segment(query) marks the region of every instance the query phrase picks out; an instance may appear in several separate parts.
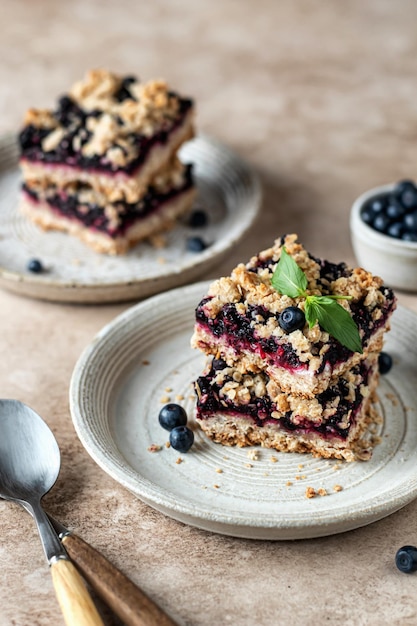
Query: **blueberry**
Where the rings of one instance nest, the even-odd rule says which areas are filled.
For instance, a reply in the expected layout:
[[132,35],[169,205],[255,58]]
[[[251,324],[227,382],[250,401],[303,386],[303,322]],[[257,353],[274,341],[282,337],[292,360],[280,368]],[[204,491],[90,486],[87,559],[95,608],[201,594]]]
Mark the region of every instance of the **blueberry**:
[[296,330],[304,328],[305,322],[305,315],[303,311],[299,308],[295,306],[291,306],[284,309],[280,314],[278,320],[279,325],[285,332],[290,333]]
[[417,211],[413,211],[413,212],[406,215],[405,215],[404,219],[404,223],[407,229],[417,232]]
[[375,214],[379,213],[384,209],[385,203],[383,199],[381,198],[375,198],[370,201],[369,206],[370,210]]
[[200,209],[197,209],[193,211],[189,217],[188,223],[190,227],[194,228],[203,227],[207,225],[208,221],[208,217],[206,212]]
[[176,450],[184,453],[188,451],[191,447],[194,441],[194,435],[193,431],[186,426],[176,426],[170,433],[169,440],[172,447]]
[[373,224],[374,229],[378,230],[379,232],[384,233],[386,232],[390,222],[389,218],[384,214],[381,213],[375,217]]
[[402,235],[401,239],[404,241],[415,242],[417,242],[417,233],[411,232],[404,232]]
[[393,219],[400,219],[405,214],[405,210],[404,207],[399,204],[395,199],[391,199],[388,204],[385,210],[386,215],[390,218]]
[[361,212],[361,217],[363,221],[367,224],[372,225],[373,219],[374,221],[375,215],[373,211],[372,211],[370,207],[365,207]]
[[394,195],[405,209],[409,209],[417,207],[417,189],[413,181],[409,180],[404,180],[399,182],[396,186],[394,190]]
[[195,252],[200,252],[206,249],[207,248],[207,244],[199,237],[191,237],[187,239],[186,243],[186,247],[188,251]]
[[391,224],[390,224],[387,229],[387,234],[392,237],[395,238],[401,238],[402,233],[403,235],[404,228],[403,224],[400,222],[395,222]]
[[417,547],[407,545],[402,547],[398,550],[396,554],[395,561],[397,568],[401,571],[405,573],[410,573],[417,570]]
[[217,371],[217,370],[221,370],[227,367],[227,362],[220,358],[214,358],[212,362],[212,368]]
[[381,352],[379,356],[378,361],[379,371],[381,375],[383,375],[389,372],[392,366],[393,362],[392,358],[389,354],[385,352]]
[[27,265],[28,272],[29,271],[33,273],[40,273],[44,271],[44,268],[40,260],[36,259],[30,259]]
[[185,426],[187,422],[187,416],[186,412],[183,407],[178,404],[170,403],[164,406],[161,410],[159,414],[159,422],[162,427],[167,430],[170,431],[176,427]]

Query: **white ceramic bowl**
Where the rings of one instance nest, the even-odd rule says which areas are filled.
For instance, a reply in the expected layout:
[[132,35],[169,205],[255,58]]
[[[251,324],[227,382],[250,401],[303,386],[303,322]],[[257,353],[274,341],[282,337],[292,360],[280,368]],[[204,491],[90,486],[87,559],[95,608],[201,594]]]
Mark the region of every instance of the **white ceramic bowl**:
[[350,217],[350,229],[352,246],[359,265],[365,269],[382,278],[385,284],[391,287],[407,291],[417,291],[417,242],[407,242],[383,234],[373,229],[362,220],[360,213],[365,204],[373,197],[392,191],[396,185],[390,184],[371,189],[360,196],[353,204]]

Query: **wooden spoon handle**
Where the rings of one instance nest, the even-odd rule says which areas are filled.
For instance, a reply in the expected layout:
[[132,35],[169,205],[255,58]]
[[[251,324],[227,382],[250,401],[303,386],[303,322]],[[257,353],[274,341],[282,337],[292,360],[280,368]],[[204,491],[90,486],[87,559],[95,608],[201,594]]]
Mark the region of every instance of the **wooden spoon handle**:
[[66,626],[104,626],[102,621],[84,583],[84,582],[74,565],[67,559],[60,558],[51,563],[51,573],[56,595],[62,611]]
[[68,554],[80,570],[83,576],[91,585],[102,599],[127,626],[179,626],[156,605],[148,596],[99,552],[79,537],[71,533],[62,537],[62,542]]

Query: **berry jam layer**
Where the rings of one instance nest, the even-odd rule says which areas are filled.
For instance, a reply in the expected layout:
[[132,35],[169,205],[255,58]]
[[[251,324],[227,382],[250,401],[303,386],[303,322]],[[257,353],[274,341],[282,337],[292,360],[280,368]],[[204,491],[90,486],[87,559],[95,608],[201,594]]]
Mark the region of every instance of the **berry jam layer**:
[[164,81],[151,81],[143,84],[133,77],[120,77],[103,70],[89,72],[83,81],[76,83],[67,95],[61,96],[55,110],[30,109],[26,114],[23,128],[19,136],[21,152],[21,165],[25,176],[33,178],[44,176],[51,182],[61,184],[75,179],[87,182],[101,190],[117,185],[117,194],[126,194],[129,201],[134,201],[147,185],[150,179],[172,156],[182,143],[193,136],[193,102],[174,93]]
[[362,439],[371,419],[379,419],[370,404],[378,381],[378,354],[372,354],[339,379],[337,383],[313,399],[306,399],[299,396],[283,393],[265,373],[254,374],[242,373],[238,368],[229,367],[222,359],[215,359],[209,364],[207,372],[195,382],[197,401],[196,419],[208,436],[218,443],[242,446],[256,444],[284,451],[311,452],[320,456],[348,459],[369,458],[369,440]]
[[157,177],[139,202],[131,204],[124,202],[109,203],[88,186],[81,184],[70,184],[64,189],[53,186],[44,189],[42,183],[35,181],[24,183],[23,192],[22,209],[26,215],[45,229],[54,229],[63,230],[79,236],[98,251],[114,254],[123,254],[132,245],[140,240],[171,227],[177,218],[191,207],[195,194],[190,166],[184,166],[178,161],[172,169]]
[[[336,264],[314,258],[298,243],[296,235],[291,235],[276,241],[273,247],[252,258],[247,265],[239,264],[230,275],[213,282],[206,297],[201,300],[196,310],[196,323],[191,345],[210,355],[224,358],[230,366],[239,363],[247,372],[265,371],[284,391],[311,397],[326,390],[341,374],[351,369],[371,352],[382,350],[383,335],[389,328],[390,317],[396,306],[396,300],[392,290],[382,284],[382,280],[361,269],[349,269],[344,263]],[[306,292],[311,295],[336,295],[351,298],[338,302],[349,312],[359,331],[363,353],[350,351],[321,328],[317,322],[310,328],[308,323],[292,331],[282,328],[279,315],[291,306],[304,311],[305,297],[291,298],[276,291],[272,285],[272,277],[284,245],[287,252],[304,272],[308,282]]]

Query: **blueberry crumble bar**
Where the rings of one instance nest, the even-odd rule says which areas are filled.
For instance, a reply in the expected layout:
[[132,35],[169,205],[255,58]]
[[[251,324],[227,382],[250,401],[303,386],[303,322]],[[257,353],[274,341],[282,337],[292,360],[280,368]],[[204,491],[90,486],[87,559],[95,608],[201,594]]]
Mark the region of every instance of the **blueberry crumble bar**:
[[[311,397],[326,390],[338,377],[356,365],[371,352],[378,352],[382,349],[383,335],[389,328],[390,317],[396,306],[396,299],[391,289],[383,285],[382,280],[361,268],[351,269],[344,263],[337,264],[314,257],[305,250],[293,234],[276,241],[272,247],[259,253],[246,264],[239,264],[228,277],[222,277],[211,284],[207,295],[197,306],[195,328],[191,345],[214,357],[220,356],[230,365],[240,362],[246,371],[254,373],[264,370],[284,391]],[[278,293],[272,284],[273,273],[279,263],[283,247],[304,272],[307,280],[306,294],[341,297],[338,304],[346,310],[357,325],[363,352],[350,350],[316,323],[311,328],[305,321],[302,327],[288,333],[280,324],[280,314],[294,307],[305,312],[306,297],[294,298]]]
[[153,176],[168,162],[183,142],[194,136],[193,124],[194,110],[192,101],[173,92],[163,80],[154,80],[143,83],[132,77],[120,77],[105,70],[92,70],[65,95],[60,98],[56,110],[28,109],[20,136],[21,155],[20,162],[25,178],[43,179],[59,186],[69,182],[84,182],[113,201],[125,198],[127,202],[135,202],[141,197]]
[[182,166],[176,157],[179,147],[194,135],[194,103],[171,90],[163,80],[154,80],[143,83],[131,76],[122,77],[105,70],[92,70],[65,95],[60,98],[55,110],[33,109],[27,111],[20,135],[20,164],[24,179],[22,206],[23,212],[45,230],[58,229],[77,235],[97,251],[112,254],[123,254],[136,242],[171,226],[175,219],[190,208],[195,195],[190,166]]
[[380,279],[361,268],[352,269],[344,263],[336,264],[313,256],[298,242],[297,235],[292,234],[275,241],[273,246],[250,259],[246,265],[240,263],[229,276],[214,281],[196,309],[196,319],[191,345],[209,356],[205,372],[195,382],[197,401],[196,418],[202,429],[213,441],[226,445],[259,445],[287,452],[309,452],[313,455],[350,461],[370,458],[376,440],[369,432],[381,420],[375,408],[375,391],[379,378],[378,362],[384,334],[390,328],[390,318],[396,306],[396,296]]

